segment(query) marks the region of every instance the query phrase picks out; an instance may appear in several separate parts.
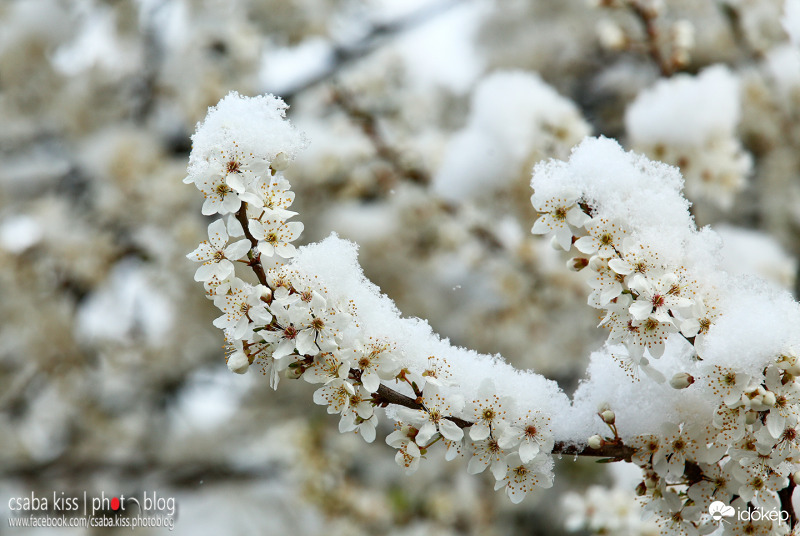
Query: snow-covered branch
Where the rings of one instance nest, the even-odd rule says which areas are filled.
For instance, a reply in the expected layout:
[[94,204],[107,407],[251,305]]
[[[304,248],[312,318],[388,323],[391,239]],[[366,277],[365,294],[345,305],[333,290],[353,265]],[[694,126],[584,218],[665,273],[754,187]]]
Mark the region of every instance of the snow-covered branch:
[[[677,169],[625,151],[614,140],[590,137],[576,147],[568,161],[543,162],[534,168],[532,204],[540,215],[531,232],[550,236],[553,246],[572,253],[566,266],[587,273],[588,304],[602,312],[601,326],[610,331],[605,346],[592,355],[587,377],[570,400],[557,384],[534,372],[516,370],[499,357],[455,347],[438,337],[424,320],[402,318],[394,303],[362,275],[355,245],[336,236],[296,249],[293,244],[304,228],[290,208],[295,197],[282,173],[306,141],[284,118],[285,104],[273,97],[242,98],[232,93],[213,108],[195,135],[187,179],[206,195],[202,213],[221,217],[209,226],[209,239],[188,256],[202,264],[195,275],[222,314],[214,323],[226,333],[229,369],[241,373],[256,365],[276,389],[282,375],[319,385],[313,400],[340,417],[340,432],[356,431],[369,443],[375,439],[379,414],[395,422],[396,430],[385,439],[396,450],[396,462],[412,473],[426,455],[441,448],[446,459],[467,456],[470,474],[489,470],[515,503],[534,488],[553,485],[553,453],[580,454],[634,462],[645,471],[640,495],[667,530],[697,533],[715,529],[719,520],[708,514],[712,502],[736,500],[764,510],[778,510],[800,456],[798,433],[800,308],[790,295],[759,281],[727,275],[718,265],[719,239],[711,229],[697,229],[682,194],[683,178]],[[244,264],[253,269],[257,281],[251,284],[235,268]],[[774,530],[789,526],[778,518]]]

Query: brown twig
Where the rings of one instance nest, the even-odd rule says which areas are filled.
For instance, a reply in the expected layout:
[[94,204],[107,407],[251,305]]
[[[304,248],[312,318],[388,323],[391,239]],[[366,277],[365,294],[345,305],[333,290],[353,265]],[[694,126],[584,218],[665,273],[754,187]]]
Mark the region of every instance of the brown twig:
[[235,214],[236,218],[242,226],[245,236],[251,242],[251,248],[248,252],[249,265],[253,270],[260,283],[263,285],[268,286],[265,272],[260,260],[260,253],[257,252],[258,240],[253,237],[249,230],[247,214],[247,203],[242,202],[240,209]]

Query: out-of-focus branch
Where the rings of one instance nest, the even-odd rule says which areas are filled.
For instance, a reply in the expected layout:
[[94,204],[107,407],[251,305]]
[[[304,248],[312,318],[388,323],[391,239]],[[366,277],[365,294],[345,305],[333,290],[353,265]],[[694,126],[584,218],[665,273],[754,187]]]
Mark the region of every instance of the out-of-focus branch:
[[627,50],[638,49],[640,44],[644,47],[643,53],[649,56],[659,69],[661,75],[665,77],[672,76],[676,71],[685,66],[685,59],[676,54],[669,55],[665,53],[664,48],[665,44],[662,40],[658,22],[659,16],[658,8],[648,4],[646,0],[623,0],[619,2],[612,0],[600,0],[599,6],[607,8],[620,8],[628,10],[641,25],[645,35],[643,43],[637,43],[627,41]]
[[36,364],[32,363],[28,363],[22,371],[15,376],[11,384],[0,397],[0,411],[4,410],[8,407],[12,406],[23,394],[27,388],[36,377],[39,370]]
[[[409,166],[404,160],[399,151],[389,144],[383,136],[377,118],[369,111],[359,106],[353,97],[344,88],[335,88],[332,97],[332,101],[341,108],[350,119],[360,127],[372,144],[377,154],[391,169],[395,175],[418,185],[428,185],[433,181],[429,170],[414,166]],[[497,252],[507,249],[491,230],[475,223],[469,230],[472,234],[492,252]],[[459,205],[443,200],[438,204],[442,211],[452,217],[456,217],[459,210]]]
[[669,60],[667,60],[662,53],[659,38],[659,31],[657,25],[658,12],[644,5],[639,0],[633,0],[626,3],[630,11],[641,22],[646,34],[646,41],[648,53],[659,68],[662,76],[668,77],[674,72],[674,68]]
[[455,6],[465,3],[466,0],[445,0],[422,8],[407,16],[389,22],[376,24],[360,39],[354,43],[340,44],[333,49],[333,59],[327,68],[313,77],[304,81],[299,85],[281,93],[281,97],[289,103],[295,96],[332,78],[343,68],[357,59],[367,56],[382,45],[386,40],[416,27],[444,13]]
[[332,101],[342,109],[352,121],[358,125],[371,142],[379,158],[383,160],[397,173],[411,182],[427,185],[430,181],[430,177],[426,170],[413,166],[409,166],[403,159],[401,154],[385,140],[380,130],[377,118],[373,114],[359,106],[348,92],[342,88],[333,89]]
[[167,462],[164,466],[159,462],[148,460],[125,462],[110,462],[64,458],[59,458],[49,462],[25,464],[19,464],[0,471],[0,477],[46,483],[58,479],[74,480],[79,483],[86,482],[91,475],[116,475],[127,481],[140,481],[147,477],[158,475],[160,481],[168,485],[185,487],[222,482],[260,480],[274,476],[278,471],[273,467],[247,468],[235,467],[220,463],[216,460],[203,461]]
[[741,14],[739,8],[727,2],[716,2],[717,5],[728,24],[734,41],[749,59],[755,61],[761,59],[763,54],[752,46],[748,40],[743,27]]

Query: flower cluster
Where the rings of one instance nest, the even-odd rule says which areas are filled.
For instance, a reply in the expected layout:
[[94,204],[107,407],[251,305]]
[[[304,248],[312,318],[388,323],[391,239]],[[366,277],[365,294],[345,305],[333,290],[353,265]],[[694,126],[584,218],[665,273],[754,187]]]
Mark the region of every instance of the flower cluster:
[[[551,234],[554,244],[579,254],[568,261],[568,267],[589,271],[589,304],[603,311],[600,325],[610,330],[607,344],[635,377],[641,369],[647,381],[666,385],[664,371],[674,372],[668,383],[671,389],[682,390],[698,404],[691,415],[686,409],[673,413],[666,403],[657,427],[646,434],[633,429],[624,434],[627,445],[636,449],[631,460],[644,470],[644,478],[638,490],[648,514],[655,514],[664,534],[705,534],[718,528],[719,521],[708,510],[715,500],[729,505],[736,498],[740,507],[777,512],[783,507],[778,493],[787,486],[800,461],[800,386],[795,327],[798,319],[797,304],[788,301],[784,310],[781,298],[762,289],[760,309],[748,298],[749,314],[763,314],[789,331],[785,333],[756,332],[745,318],[743,296],[751,292],[746,283],[709,274],[696,247],[710,244],[690,227],[682,233],[659,225],[658,232],[667,237],[659,242],[648,227],[650,218],[623,217],[611,198],[575,189],[576,184],[554,190],[545,176],[553,171],[542,169],[533,181],[545,194],[535,192],[531,201],[541,215],[533,229],[534,234]],[[613,412],[600,412],[604,421],[612,426],[613,437],[592,436],[588,443],[594,447],[620,442]],[[774,534],[788,533],[789,525],[778,515],[752,522]],[[724,534],[757,533],[737,531],[726,525]],[[648,202],[633,195],[625,203]],[[658,169],[639,168],[645,173],[658,173]],[[666,360],[660,371],[654,360]],[[671,207],[663,206],[659,210],[669,212]]]
[[649,359],[662,357],[669,334],[680,332],[689,339],[701,336],[710,328],[712,319],[706,308],[698,286],[682,265],[660,261],[658,254],[632,236],[632,231],[623,221],[609,219],[581,200],[576,192],[567,191],[560,197],[543,199],[535,193],[532,198],[533,205],[541,215],[532,228],[533,234],[548,234],[552,236],[553,243],[565,250],[575,249],[579,256],[570,259],[567,264],[573,270],[588,269],[591,273],[588,282],[592,290],[587,303],[604,312],[600,325],[610,330],[608,341],[625,345],[633,370],[640,369],[650,374],[659,375],[649,364]]
[[[517,408],[510,396],[499,397],[493,382],[487,381],[469,397],[453,379],[446,357],[408,350],[391,336],[371,334],[357,304],[336,288],[329,289],[321,277],[297,263],[279,263],[265,271],[265,259],[291,259],[298,253],[293,244],[303,229],[302,223],[289,221],[296,213],[289,210],[295,196],[281,172],[288,166],[296,134],[286,128],[281,101],[268,97],[248,99],[231,94],[212,110],[196,135],[186,182],[195,184],[204,194],[203,214],[223,216],[209,226],[209,238],[187,257],[201,264],[194,279],[203,282],[207,295],[222,312],[213,324],[224,331],[228,349],[227,367],[240,374],[257,365],[276,389],[281,377],[298,378],[319,386],[313,396],[314,402],[327,407],[327,413],[340,415],[339,431],[359,433],[368,443],[375,440],[380,408],[394,403],[390,414],[398,428],[385,439],[397,451],[396,462],[412,472],[436,442],[445,445],[448,460],[459,454],[470,457],[469,472],[478,473],[490,467],[499,489],[504,488],[512,501],[519,502],[532,488],[552,486],[552,450],[555,443],[546,414]],[[253,143],[253,133],[249,131],[252,116],[265,118],[264,129],[283,129],[289,137],[288,148]],[[239,277],[236,267],[251,269],[258,281],[250,283]]]
[[633,490],[617,487],[610,489],[599,486],[590,486],[581,494],[573,492],[565,494],[562,500],[564,510],[567,517],[565,524],[566,528],[571,531],[586,530],[594,534],[612,534],[620,536],[656,536],[659,532],[658,526],[651,520],[642,520],[641,511],[636,501],[636,497]]

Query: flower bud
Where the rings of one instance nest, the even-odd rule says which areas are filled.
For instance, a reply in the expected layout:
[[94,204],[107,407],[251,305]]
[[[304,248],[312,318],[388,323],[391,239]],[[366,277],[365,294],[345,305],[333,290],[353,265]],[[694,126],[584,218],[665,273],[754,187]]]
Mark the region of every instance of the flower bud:
[[262,286],[260,298],[263,302],[267,303],[271,303],[272,297],[272,292],[270,288],[265,286]]
[[242,374],[246,373],[250,365],[249,359],[243,351],[236,351],[228,357],[227,364],[229,370],[233,372],[238,374]]
[[791,477],[794,484],[796,485],[800,485],[800,471],[796,471],[798,472],[793,473]]
[[627,45],[627,38],[621,27],[613,21],[607,19],[603,19],[598,22],[596,29],[598,38],[602,47],[611,50],[621,50]]
[[683,372],[674,375],[670,381],[670,386],[675,389],[682,389],[686,388],[694,383],[695,379],[687,373]]
[[589,264],[589,260],[587,258],[579,257],[575,257],[567,260],[567,266],[569,270],[577,272],[582,270]]
[[275,157],[271,163],[270,166],[273,170],[278,171],[282,171],[288,168],[290,161],[288,157],[285,153],[279,152]]
[[605,260],[600,257],[596,255],[591,257],[588,264],[591,269],[598,272],[606,268],[607,265]]
[[763,411],[765,408],[763,395],[758,394],[754,396],[748,400],[750,408],[756,411]]
[[287,368],[285,372],[285,377],[288,379],[297,379],[301,377],[303,373],[302,367],[296,367],[292,366]]
[[615,414],[612,410],[608,409],[607,409],[600,414],[601,417],[606,424],[614,424],[615,420]]
[[770,391],[767,391],[763,396],[763,404],[768,407],[773,407],[777,401],[776,397],[774,393]]
[[637,496],[642,496],[646,495],[647,491],[647,487],[645,483],[644,482],[640,482],[635,488],[635,492]]
[[588,446],[591,448],[596,450],[602,447],[604,443],[603,438],[599,435],[595,434],[588,439]]
[[793,376],[800,376],[800,364],[798,361],[797,356],[795,356],[793,352],[788,352],[780,356],[777,362],[777,366]]

